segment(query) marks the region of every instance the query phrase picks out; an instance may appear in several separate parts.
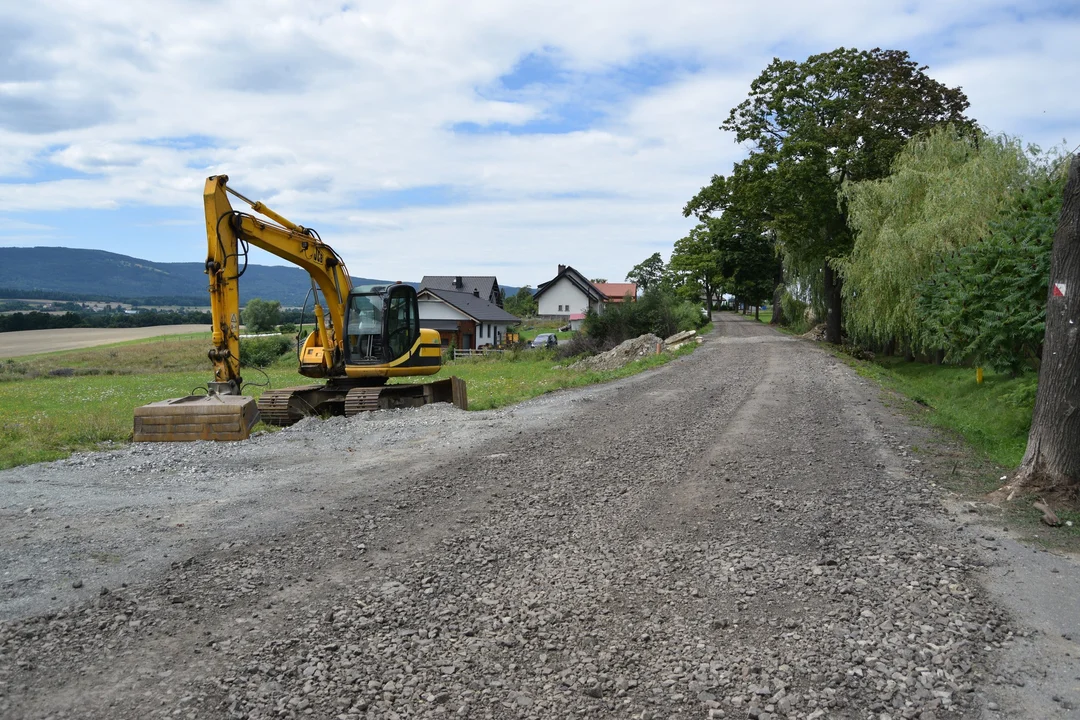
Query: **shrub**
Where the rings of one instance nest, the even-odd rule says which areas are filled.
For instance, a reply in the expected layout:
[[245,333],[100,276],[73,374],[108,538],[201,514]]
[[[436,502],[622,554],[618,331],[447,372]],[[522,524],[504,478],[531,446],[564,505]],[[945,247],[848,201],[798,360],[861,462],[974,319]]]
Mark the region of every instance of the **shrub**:
[[672,294],[657,289],[648,291],[636,302],[614,304],[606,306],[602,314],[588,313],[584,323],[584,334],[611,348],[626,340],[650,333],[665,338],[677,332],[699,328],[708,321],[696,304],[685,301],[681,302]]
[[298,331],[298,328],[296,324],[291,322],[281,324],[278,328],[278,331],[283,334],[295,336]]
[[614,344],[606,343],[579,331],[569,339],[556,347],[554,354],[556,359],[564,359],[584,355],[594,355],[612,348]]
[[942,258],[937,271],[920,284],[917,305],[922,322],[920,340],[923,348],[944,348],[946,361],[958,363],[969,362],[1016,376],[1028,368],[1037,368],[1045,332],[1046,306],[1053,239],[1063,200],[1063,175],[1044,177],[1010,197],[990,226],[989,235]]
[[240,344],[240,361],[243,366],[261,368],[269,366],[292,349],[293,345],[289,337],[283,336],[270,336],[268,337],[242,338]]

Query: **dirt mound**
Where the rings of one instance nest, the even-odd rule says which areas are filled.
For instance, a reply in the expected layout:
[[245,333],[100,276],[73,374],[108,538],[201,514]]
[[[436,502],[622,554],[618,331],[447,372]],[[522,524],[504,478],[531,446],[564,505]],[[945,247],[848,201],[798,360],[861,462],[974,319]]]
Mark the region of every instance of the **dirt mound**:
[[660,338],[652,334],[647,334],[625,341],[611,350],[579,361],[569,367],[574,369],[610,370],[619,368],[639,358],[657,353],[657,346],[664,344]]

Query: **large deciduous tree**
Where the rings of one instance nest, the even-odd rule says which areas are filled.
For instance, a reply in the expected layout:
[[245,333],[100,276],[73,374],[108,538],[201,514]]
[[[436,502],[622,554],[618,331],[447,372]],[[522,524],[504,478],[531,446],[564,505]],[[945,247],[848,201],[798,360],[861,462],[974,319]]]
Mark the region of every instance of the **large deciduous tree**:
[[665,264],[660,253],[656,252],[639,264],[634,266],[626,276],[626,280],[636,283],[641,291],[644,292],[658,284],[665,274]]
[[253,298],[245,304],[241,314],[243,323],[250,332],[260,333],[273,331],[280,322],[281,316],[281,305],[279,301],[269,301],[258,298]]
[[757,306],[774,295],[774,291],[782,279],[782,267],[776,251],[774,234],[769,225],[768,199],[771,193],[770,179],[760,165],[760,155],[736,164],[730,177],[716,176],[684,208],[684,216],[694,215],[703,221],[698,227],[699,234],[708,239],[714,251],[718,274],[729,281],[728,289],[743,302]]
[[893,158],[910,138],[942,122],[952,122],[958,127],[972,127],[972,122],[963,115],[969,103],[960,88],[949,88],[930,77],[904,51],[875,49],[870,51],[840,48],[831,52],[815,55],[800,63],[775,59],[751,85],[749,98],[733,109],[721,128],[734,132],[738,143],[750,142],[752,161],[770,175],[769,221],[786,253],[799,262],[821,266],[827,311],[827,340],[841,341],[841,281],[833,262],[850,252],[853,238],[847,222],[846,206],[838,200],[838,191],[844,182],[881,178],[888,174]]
[[704,296],[705,303],[710,309],[722,278],[719,265],[720,256],[705,223],[700,223],[685,237],[675,242],[674,248],[668,266],[669,272],[682,276],[693,289],[695,295]]
[[1012,481],[1014,486],[1064,489],[1074,494],[1080,492],[1080,360],[1080,159],[1074,157],[1069,168],[1062,209],[1052,249],[1046,313],[1046,328],[1036,400],[1025,456]]
[[529,284],[518,289],[517,293],[504,301],[504,309],[511,314],[518,317],[532,317],[536,315],[538,309],[537,302],[534,296],[534,292]]

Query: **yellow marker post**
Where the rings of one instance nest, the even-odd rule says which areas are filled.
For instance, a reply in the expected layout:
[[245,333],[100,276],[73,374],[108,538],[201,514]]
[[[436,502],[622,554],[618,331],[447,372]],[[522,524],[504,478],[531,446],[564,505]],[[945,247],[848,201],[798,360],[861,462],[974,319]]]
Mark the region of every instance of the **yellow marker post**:
[[977,384],[983,384],[983,369],[980,367],[976,367],[976,376]]

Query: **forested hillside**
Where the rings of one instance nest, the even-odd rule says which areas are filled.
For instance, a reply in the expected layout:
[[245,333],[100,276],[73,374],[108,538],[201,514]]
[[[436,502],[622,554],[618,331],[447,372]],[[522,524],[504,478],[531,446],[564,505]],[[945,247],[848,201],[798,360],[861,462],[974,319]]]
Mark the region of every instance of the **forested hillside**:
[[[0,290],[37,291],[62,299],[66,296],[76,296],[80,299],[124,301],[140,300],[147,304],[207,304],[207,284],[202,263],[157,263],[105,251],[54,247],[0,247]],[[300,267],[249,265],[241,283],[241,301],[256,297],[279,301],[284,306],[300,306],[310,287],[310,278]],[[366,278],[353,278],[356,284],[387,282]]]

